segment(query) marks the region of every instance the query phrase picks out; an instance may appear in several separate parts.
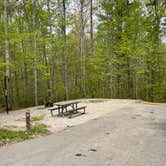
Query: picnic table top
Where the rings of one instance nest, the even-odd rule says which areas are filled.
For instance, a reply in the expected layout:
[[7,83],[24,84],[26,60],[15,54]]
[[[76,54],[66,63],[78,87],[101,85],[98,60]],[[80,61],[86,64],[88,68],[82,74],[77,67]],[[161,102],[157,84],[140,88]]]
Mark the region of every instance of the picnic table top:
[[76,101],[70,100],[72,101],[63,101],[55,103],[54,105],[60,106],[69,105],[76,104],[80,103],[80,101]]

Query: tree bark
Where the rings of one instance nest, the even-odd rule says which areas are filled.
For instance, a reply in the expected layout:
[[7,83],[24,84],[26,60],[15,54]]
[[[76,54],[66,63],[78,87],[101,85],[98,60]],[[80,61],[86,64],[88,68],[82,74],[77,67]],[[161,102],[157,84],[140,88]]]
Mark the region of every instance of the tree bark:
[[94,54],[93,53],[93,0],[90,0],[90,55]]
[[65,100],[68,100],[69,96],[68,89],[68,82],[67,78],[68,74],[67,70],[67,66],[66,53],[65,54],[66,50],[66,0],[63,0],[62,3],[62,10],[63,8],[62,13],[62,26],[61,26],[63,38],[63,46],[62,53],[63,67],[64,67],[63,72],[64,81],[65,93]]
[[34,10],[33,23],[34,37],[34,51],[35,55],[34,60],[34,88],[35,100],[35,104],[37,107],[38,103],[38,88],[37,75],[38,77],[37,68],[37,49],[36,51],[37,47],[37,43],[36,39],[37,41],[36,36],[36,11],[37,1],[35,0],[33,2],[34,6]]
[[5,93],[6,109],[7,114],[11,108],[10,93],[10,69],[9,65],[10,61],[9,48],[8,33],[8,13],[7,15],[8,8],[8,4],[7,0],[4,0],[4,25],[5,41],[5,61],[6,65],[5,72],[5,76],[4,80],[5,86]]
[[84,98],[86,95],[86,88],[85,84],[86,74],[86,69],[85,65],[86,65],[85,59],[84,48],[84,0],[80,0],[80,51],[81,55],[82,67],[82,93]]

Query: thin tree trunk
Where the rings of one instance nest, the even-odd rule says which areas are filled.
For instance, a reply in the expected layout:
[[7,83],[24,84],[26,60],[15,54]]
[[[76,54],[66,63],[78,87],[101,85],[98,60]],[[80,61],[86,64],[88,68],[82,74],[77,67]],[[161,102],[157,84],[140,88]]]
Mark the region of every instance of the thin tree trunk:
[[38,103],[38,89],[37,76],[38,76],[37,69],[37,64],[36,53],[37,55],[36,48],[37,48],[36,45],[36,35],[34,35],[34,50],[35,54],[34,63],[34,85],[35,99],[35,104],[37,107]]
[[[46,70],[47,74],[49,74],[49,66],[46,53],[46,47],[44,42],[43,49],[43,54],[45,62]],[[46,81],[47,85],[47,101],[46,101],[47,103],[50,99],[51,101],[51,94],[50,81],[49,77],[47,77],[47,83]]]
[[8,34],[8,17],[7,13],[8,9],[8,4],[7,0],[4,0],[4,25],[5,41],[5,64],[6,62],[5,77],[4,81],[5,83],[5,94],[6,108],[7,114],[11,108],[10,93],[10,69],[9,65],[10,61],[9,49]]
[[[51,63],[49,68],[48,68],[50,71],[50,81],[49,81],[51,100],[54,95],[56,99],[57,98],[56,83],[56,67],[55,63],[56,61],[55,54],[57,53],[53,52],[54,44],[53,42],[50,48],[51,62]],[[50,2],[52,1],[48,0],[47,1],[47,9],[49,16],[49,30],[51,38],[52,42],[53,40],[53,30],[51,22],[51,17]],[[59,5],[59,0],[58,3]],[[51,65],[52,63],[52,67]]]
[[81,7],[80,12],[80,20],[81,18],[80,22],[81,20],[80,25],[80,49],[82,65],[82,89],[83,97],[87,96],[86,95],[86,89],[85,82],[86,76],[86,72],[85,63],[86,65],[85,61],[84,46],[84,15],[83,11],[84,7],[84,0],[80,0],[80,6],[81,4],[80,9]]
[[67,74],[68,76],[67,71],[67,64],[65,52],[66,52],[66,0],[63,0],[63,21],[62,25],[63,24],[62,26],[63,40],[64,45],[63,48],[62,54],[64,66],[64,79],[65,93],[65,98],[67,101],[69,97],[68,90],[68,85]]
[[93,0],[90,0],[90,55],[94,54],[93,53]]
[[[52,100],[52,96],[51,85],[51,74],[50,77],[47,78],[47,90],[48,100]],[[50,0],[47,0],[47,9],[49,16],[49,21],[48,19],[49,24],[49,28],[51,37],[52,37],[52,29],[51,22],[50,7]],[[49,63],[46,56],[45,45],[44,46],[43,50],[44,52],[45,61],[47,69],[47,74],[49,74],[50,69],[48,69],[52,67],[49,67]],[[50,48],[51,56],[52,57],[53,57],[52,52],[52,47]],[[54,61],[53,59],[53,61],[52,64]]]
[[35,101],[35,105],[38,105],[38,86],[37,75],[38,77],[37,68],[37,49],[36,51],[37,47],[37,43],[36,39],[37,41],[36,37],[37,39],[36,34],[36,11],[37,1],[35,0],[33,2],[34,6],[34,10],[33,23],[34,37],[33,41],[34,39],[34,55],[35,53],[34,62],[34,87]]
[[[29,95],[28,88],[28,78],[27,65],[27,61],[26,63],[27,58],[25,56],[23,61],[24,65],[24,96],[23,94],[24,98],[28,99],[27,95],[28,96],[29,96],[28,93]],[[21,44],[21,49],[22,53],[23,53],[27,52],[25,50],[24,44],[24,41],[22,39]]]

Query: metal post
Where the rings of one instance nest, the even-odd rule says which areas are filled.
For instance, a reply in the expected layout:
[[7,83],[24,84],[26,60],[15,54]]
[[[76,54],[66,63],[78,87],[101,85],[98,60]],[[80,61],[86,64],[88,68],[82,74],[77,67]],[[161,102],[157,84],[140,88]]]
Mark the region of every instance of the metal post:
[[30,129],[30,111],[26,111],[26,130],[29,131]]

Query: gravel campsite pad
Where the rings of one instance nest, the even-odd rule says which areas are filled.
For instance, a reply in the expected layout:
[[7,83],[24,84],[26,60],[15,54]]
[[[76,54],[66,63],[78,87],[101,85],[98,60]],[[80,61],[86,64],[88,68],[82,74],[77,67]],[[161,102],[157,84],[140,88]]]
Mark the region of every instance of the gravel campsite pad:
[[49,110],[43,106],[32,107],[24,109],[13,111],[10,112],[7,116],[6,113],[1,113],[0,116],[0,128],[2,128],[14,130],[25,130],[25,113],[26,111],[30,111],[31,117],[31,121],[32,125],[37,123],[41,123],[47,125],[49,131],[54,132],[62,130],[66,128],[67,127],[75,126],[86,122],[92,119],[96,120],[98,118],[104,115],[113,111],[115,111],[124,107],[132,103],[136,103],[141,101],[131,100],[110,99],[86,99],[82,100],[78,100],[81,101],[80,105],[83,106],[87,106],[86,113],[86,114],[69,119],[70,118],[64,117],[58,117],[56,116],[52,117]]

